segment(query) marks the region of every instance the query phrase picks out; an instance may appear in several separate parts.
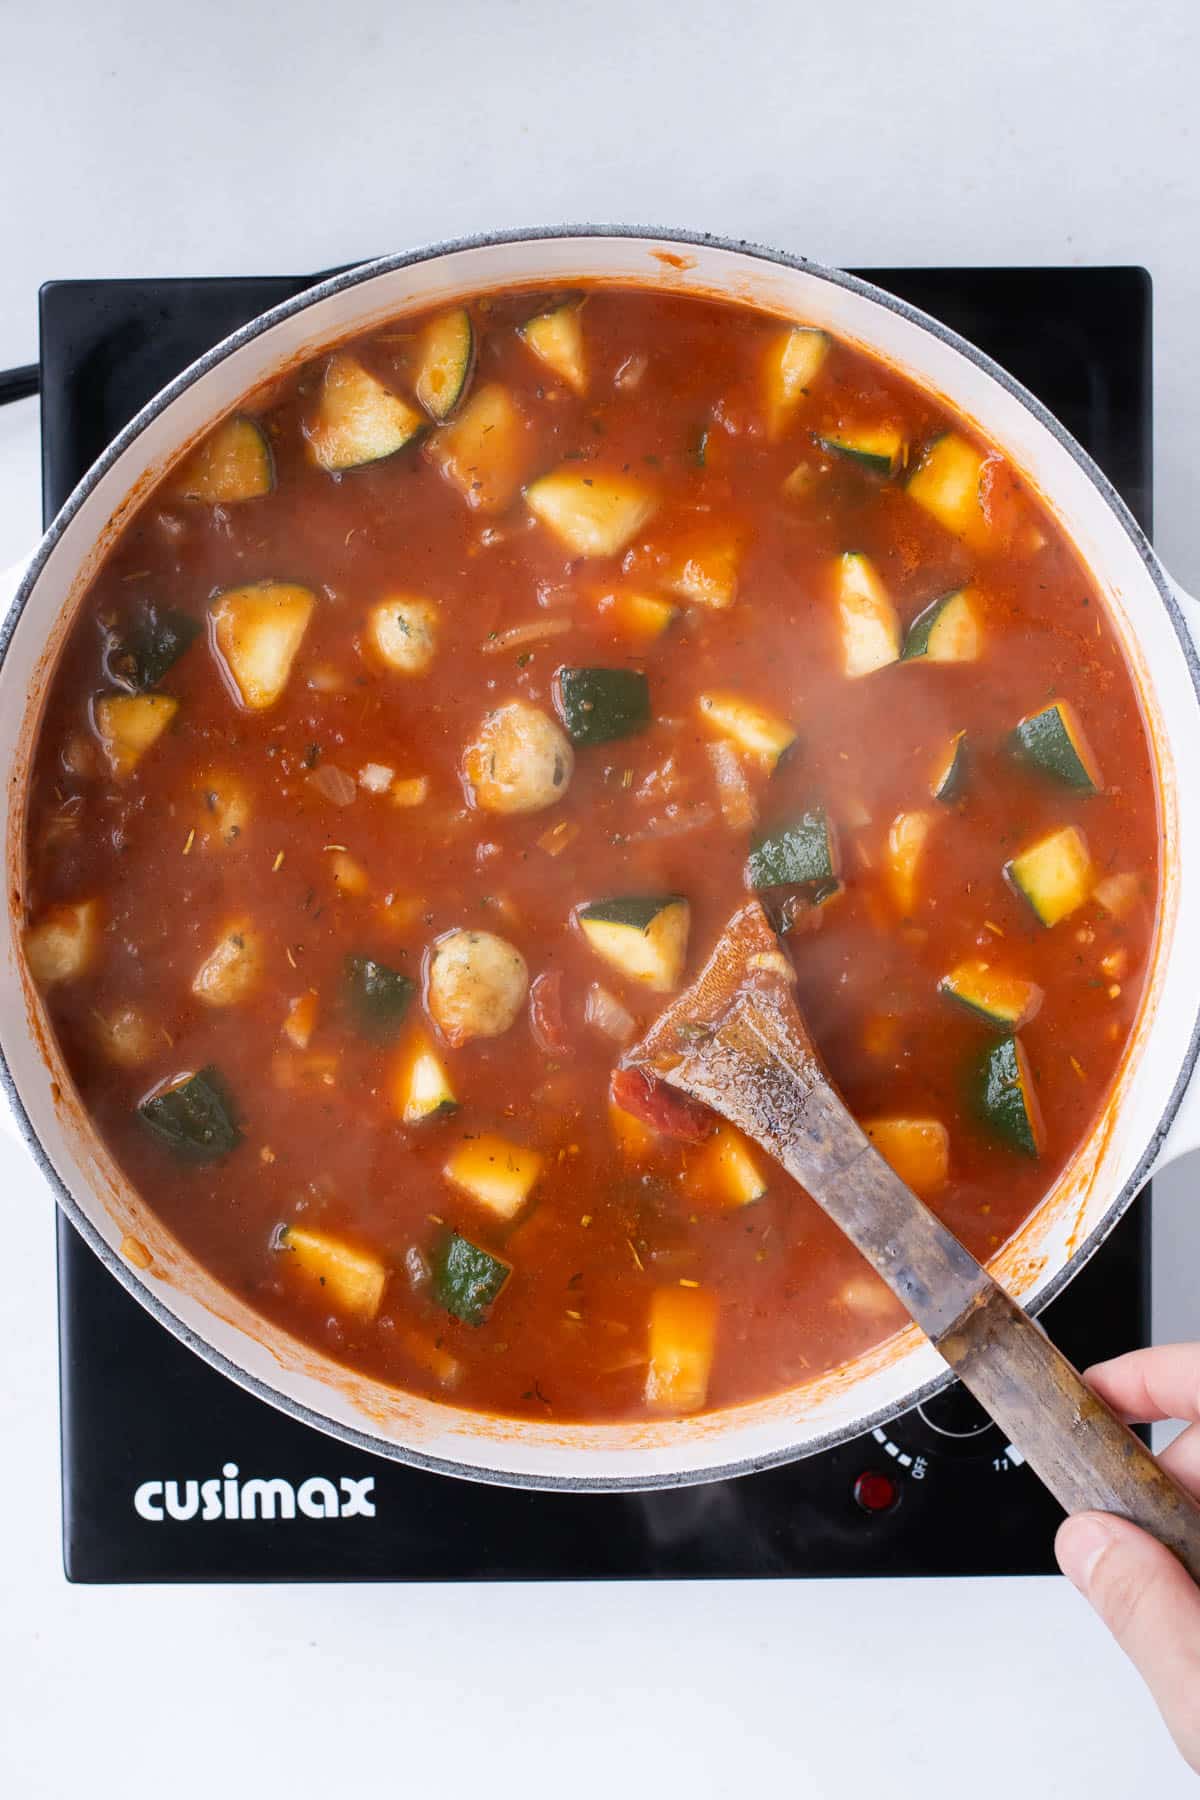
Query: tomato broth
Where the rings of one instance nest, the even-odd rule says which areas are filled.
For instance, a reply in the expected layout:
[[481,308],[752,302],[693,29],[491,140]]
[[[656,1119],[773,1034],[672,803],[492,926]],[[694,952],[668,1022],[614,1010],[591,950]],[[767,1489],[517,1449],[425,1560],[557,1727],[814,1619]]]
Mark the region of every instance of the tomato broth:
[[807,1381],[891,1335],[903,1312],[815,1204],[755,1145],[617,1077],[627,1047],[695,974],[750,887],[760,892],[795,967],[798,1000],[833,1077],[881,1151],[979,1257],[990,1258],[1026,1220],[1085,1138],[1109,1092],[1140,1002],[1158,896],[1156,790],[1137,691],[1095,584],[1036,496],[974,430],[890,369],[819,332],[744,308],[637,288],[491,297],[373,331],[260,391],[148,496],[107,554],[66,640],[40,731],[28,804],[26,953],[84,1107],[129,1179],[190,1252],[258,1310],[351,1367],[474,1410],[572,1421],[715,1409]]

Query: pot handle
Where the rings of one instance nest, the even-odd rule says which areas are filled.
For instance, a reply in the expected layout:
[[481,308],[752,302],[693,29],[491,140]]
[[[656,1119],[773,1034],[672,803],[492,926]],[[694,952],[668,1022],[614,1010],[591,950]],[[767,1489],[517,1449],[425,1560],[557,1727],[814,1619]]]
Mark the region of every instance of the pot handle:
[[[1170,1126],[1155,1161],[1153,1172],[1158,1173],[1167,1165],[1194,1151],[1200,1150],[1200,1060],[1198,1060],[1185,1084]],[[1167,579],[1178,605],[1184,626],[1196,652],[1200,657],[1200,600],[1180,585],[1168,572]]]

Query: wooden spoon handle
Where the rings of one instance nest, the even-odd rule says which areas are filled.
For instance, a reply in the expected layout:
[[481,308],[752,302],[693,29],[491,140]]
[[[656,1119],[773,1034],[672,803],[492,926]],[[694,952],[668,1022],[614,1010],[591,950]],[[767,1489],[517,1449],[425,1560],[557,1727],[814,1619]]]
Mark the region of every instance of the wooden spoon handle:
[[1086,1384],[1078,1371],[1037,1325],[995,1282],[989,1280],[986,1288],[955,1323],[933,1341],[963,1384],[990,1414],[1067,1512],[1094,1510],[1118,1514],[1139,1525],[1171,1549],[1193,1578],[1200,1583],[1200,1506],[1157,1462],[1147,1447]]
[[817,1059],[790,998],[745,991],[713,1032],[691,1043],[666,1072],[669,1081],[731,1119],[779,1160],[828,1212],[908,1310],[960,1378],[1067,1511],[1098,1510],[1120,1514],[1148,1530],[1172,1550],[1194,1578],[1200,1582],[1200,1505],[1159,1466],[1141,1440],[1090,1390],[1070,1362],[905,1184],[867,1141]]

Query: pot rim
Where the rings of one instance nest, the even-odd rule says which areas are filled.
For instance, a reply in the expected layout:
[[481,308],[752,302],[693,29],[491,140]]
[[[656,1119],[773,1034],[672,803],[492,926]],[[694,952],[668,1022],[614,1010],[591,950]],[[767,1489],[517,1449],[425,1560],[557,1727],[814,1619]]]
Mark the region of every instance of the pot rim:
[[[990,356],[937,319],[860,277],[748,240],[678,228],[565,223],[559,226],[511,228],[434,242],[342,269],[253,318],[195,360],[142,407],[93,463],[50,524],[28,566],[0,630],[0,670],[17,625],[45,567],[65,531],[96,486],[143,431],[199,379],[268,330],[325,299],[385,275],[454,253],[521,243],[603,238],[675,244],[729,252],[795,270],[873,302],[936,338],[996,382],[1034,417],[1082,471],[1130,540],[1171,621],[1200,706],[1200,658],[1172,584],[1147,537],[1103,471],[1049,409]],[[949,1369],[896,1403],[804,1442],[714,1466],[638,1476],[549,1475],[487,1468],[430,1455],[323,1415],[248,1372],[185,1324],[102,1237],[57,1171],[30,1120],[11,1071],[0,1032],[0,1083],[20,1134],[70,1222],[108,1270],[163,1327],[218,1372],[281,1412],[358,1450],[428,1472],[499,1486],[545,1491],[589,1493],[654,1491],[704,1484],[765,1471],[841,1445],[906,1412],[948,1387],[954,1378]],[[1156,1128],[1134,1169],[1097,1224],[1028,1308],[1037,1314],[1062,1292],[1113,1230],[1155,1166],[1200,1058],[1200,1011],[1198,1007],[1185,1055]]]

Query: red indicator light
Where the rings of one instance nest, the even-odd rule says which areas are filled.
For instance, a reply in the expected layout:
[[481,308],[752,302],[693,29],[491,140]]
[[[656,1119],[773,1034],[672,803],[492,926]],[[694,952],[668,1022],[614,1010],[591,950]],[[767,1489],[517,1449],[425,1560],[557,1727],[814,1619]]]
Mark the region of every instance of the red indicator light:
[[866,1471],[858,1476],[853,1487],[853,1496],[858,1505],[866,1512],[876,1514],[889,1511],[899,1500],[899,1490],[895,1481],[885,1473],[874,1471]]

